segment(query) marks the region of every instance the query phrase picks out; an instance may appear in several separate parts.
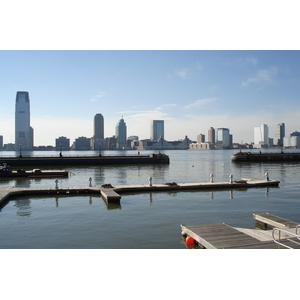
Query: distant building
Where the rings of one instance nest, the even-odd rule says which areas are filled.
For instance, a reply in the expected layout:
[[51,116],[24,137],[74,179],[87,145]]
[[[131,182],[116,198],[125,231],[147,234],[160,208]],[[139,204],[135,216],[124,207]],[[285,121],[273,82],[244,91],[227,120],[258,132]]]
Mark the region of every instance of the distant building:
[[215,146],[219,149],[227,149],[232,147],[232,136],[231,136],[228,128],[218,128],[216,129],[215,142]]
[[205,143],[205,135],[204,134],[201,134],[197,135],[197,143]]
[[69,139],[66,137],[62,136],[58,138],[55,141],[55,150],[58,151],[66,151],[70,150],[70,139]]
[[111,137],[109,137],[105,139],[105,148],[108,150],[115,150],[117,146],[117,140],[115,136]]
[[139,139],[139,137],[137,136],[130,136],[126,139],[132,141],[138,141]]
[[90,138],[82,137],[78,137],[74,142],[72,146],[72,150],[90,150]]
[[157,141],[161,138],[164,139],[164,121],[162,120],[153,120],[151,126],[151,134],[150,139],[153,141]]
[[30,104],[29,93],[24,91],[18,91],[16,95],[15,114],[15,144],[16,150],[33,150],[33,129],[30,125]]
[[283,146],[286,147],[300,147],[300,136],[294,135],[295,136],[285,137],[284,136],[283,142]]
[[290,137],[295,136],[299,136],[300,138],[300,132],[296,131],[292,133],[291,132]]
[[3,137],[4,136],[0,135],[0,150],[3,150]]
[[267,148],[269,145],[269,132],[268,127],[266,124],[262,124],[262,125],[258,127],[254,127],[254,146],[257,148]]
[[157,141],[150,140],[148,139],[144,140],[140,140],[137,149],[140,150],[184,150],[189,149],[189,145],[193,142],[186,136],[183,140],[173,141],[167,141],[161,138]]
[[283,139],[285,136],[285,124],[283,123],[279,123],[281,124],[277,124],[275,132],[275,138],[274,145],[278,145],[276,146],[281,147],[283,146]]
[[209,143],[214,144],[215,142],[215,129],[212,127],[210,127],[208,131],[208,141]]
[[214,149],[214,144],[208,142],[204,142],[198,143],[198,142],[196,143],[192,143],[189,145],[189,149],[192,150],[210,150]]
[[115,130],[115,135],[117,144],[116,145],[117,149],[124,149],[126,148],[127,132],[127,127],[125,122],[123,118],[117,123]]
[[94,117],[94,138],[97,140],[104,140],[104,119],[102,115],[103,114],[96,114]]

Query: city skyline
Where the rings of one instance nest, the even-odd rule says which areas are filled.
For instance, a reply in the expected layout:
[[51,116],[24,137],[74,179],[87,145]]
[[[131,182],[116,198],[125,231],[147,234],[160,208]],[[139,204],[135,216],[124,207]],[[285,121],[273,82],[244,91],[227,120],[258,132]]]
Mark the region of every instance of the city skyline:
[[[14,143],[14,101],[16,91],[29,91],[31,106],[31,125],[34,129],[34,145],[53,145],[56,137],[65,136],[73,140],[80,136],[93,137],[93,116],[100,112],[105,118],[105,136],[114,136],[116,122],[123,116],[127,123],[128,136],[135,135],[142,139],[150,138],[149,123],[153,120],[165,120],[165,140],[178,140],[187,135],[191,140],[196,140],[198,135],[202,133],[206,134],[209,127],[230,129],[236,143],[254,143],[253,128],[259,124],[269,124],[269,137],[275,137],[276,125],[281,122],[286,124],[286,134],[299,130],[298,123],[300,112],[298,106],[300,71],[299,65],[300,59],[299,51],[0,51],[1,66],[0,79],[4,87],[0,92],[1,104],[0,133],[3,137],[3,143]],[[16,69],[25,70],[15,74]]]

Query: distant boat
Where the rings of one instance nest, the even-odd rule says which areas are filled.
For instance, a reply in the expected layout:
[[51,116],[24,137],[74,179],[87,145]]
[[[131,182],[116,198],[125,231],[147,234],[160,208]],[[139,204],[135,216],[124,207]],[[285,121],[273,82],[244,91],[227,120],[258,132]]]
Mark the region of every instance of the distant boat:
[[282,151],[283,152],[273,153],[268,152],[264,153],[260,153],[242,152],[237,152],[233,154],[232,153],[231,160],[234,162],[275,162],[296,161],[300,161],[300,152],[298,153],[290,153],[286,152],[286,153]]

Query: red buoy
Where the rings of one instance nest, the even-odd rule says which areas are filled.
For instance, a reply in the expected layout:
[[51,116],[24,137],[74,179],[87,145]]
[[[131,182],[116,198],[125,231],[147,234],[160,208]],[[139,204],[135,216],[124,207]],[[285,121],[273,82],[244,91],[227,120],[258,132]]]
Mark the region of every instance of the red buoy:
[[189,236],[186,238],[186,243],[189,244],[193,244],[194,242],[194,238],[193,238]]

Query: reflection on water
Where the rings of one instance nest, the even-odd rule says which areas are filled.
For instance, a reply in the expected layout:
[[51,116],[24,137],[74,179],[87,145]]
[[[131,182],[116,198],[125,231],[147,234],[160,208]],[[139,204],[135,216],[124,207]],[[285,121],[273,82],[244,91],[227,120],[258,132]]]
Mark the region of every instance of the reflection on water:
[[16,200],[12,202],[14,202],[14,205],[17,209],[16,214],[21,217],[28,217],[30,216],[32,212],[31,211],[31,201],[28,199],[24,199],[20,200]]

